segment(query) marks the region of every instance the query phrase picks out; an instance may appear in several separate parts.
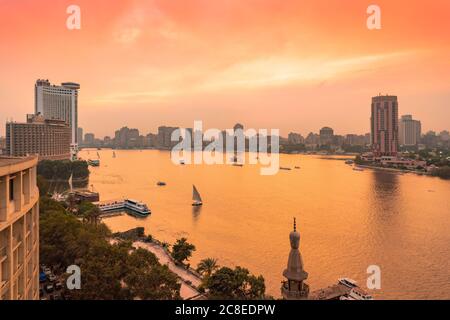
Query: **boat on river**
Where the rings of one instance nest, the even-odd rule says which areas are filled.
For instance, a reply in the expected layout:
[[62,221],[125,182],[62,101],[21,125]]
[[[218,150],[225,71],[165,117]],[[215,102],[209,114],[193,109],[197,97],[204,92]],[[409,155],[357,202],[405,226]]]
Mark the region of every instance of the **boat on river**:
[[192,206],[202,206],[203,204],[201,197],[195,185],[193,185],[193,194],[192,199],[193,201]]

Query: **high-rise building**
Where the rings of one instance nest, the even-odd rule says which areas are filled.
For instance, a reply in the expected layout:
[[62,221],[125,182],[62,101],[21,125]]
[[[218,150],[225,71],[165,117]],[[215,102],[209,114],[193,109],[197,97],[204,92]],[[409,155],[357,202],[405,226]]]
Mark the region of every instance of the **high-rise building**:
[[397,96],[391,96],[387,95],[385,96],[380,95],[372,98],[371,113],[371,140],[372,150],[375,157],[388,156],[397,156],[398,148],[398,105]]
[[151,133],[150,133],[146,135],[145,142],[145,147],[150,148],[152,148],[157,147],[158,141],[158,135]]
[[298,300],[307,299],[309,294],[309,286],[304,282],[308,277],[308,273],[304,269],[302,257],[299,250],[300,240],[300,233],[296,229],[296,222],[294,218],[294,229],[289,235],[291,248],[288,259],[287,268],[284,270],[283,275],[287,280],[283,282],[282,281],[281,292],[283,299],[288,300]]
[[0,137],[0,155],[6,153],[6,138],[4,137]]
[[425,133],[421,138],[422,143],[428,148],[433,148],[437,146],[439,141],[439,136],[433,131],[429,131]]
[[47,159],[54,160],[71,159],[71,130],[63,120],[50,120],[46,119],[41,115],[28,115],[26,123],[7,122],[6,127],[6,150],[8,155],[18,157],[32,155],[38,155],[40,160]]
[[95,141],[95,135],[92,133],[86,133],[84,136],[84,145],[92,147],[94,145]]
[[419,144],[421,136],[421,122],[417,120],[413,120],[412,115],[403,115],[399,122],[399,144],[406,146],[414,146]]
[[105,136],[103,140],[103,146],[106,147],[111,147],[113,146],[111,137],[109,136]]
[[73,157],[75,157],[78,150],[78,90],[81,88],[79,84],[71,82],[67,82],[63,83],[59,86],[53,85],[47,80],[40,79],[36,81],[35,88],[35,114],[41,113],[46,119],[57,120],[62,120],[66,122],[71,129],[71,152]]
[[127,142],[127,144],[129,148],[139,148],[141,145],[139,129],[130,129],[128,133]]
[[371,133],[366,133],[364,136],[365,145],[370,145],[371,143]]
[[19,158],[8,158],[0,157],[0,300],[39,300],[39,211],[38,206],[39,192],[36,184],[37,170],[37,157]]
[[288,143],[291,144],[296,145],[304,143],[304,139],[301,135],[301,134],[291,132],[291,133],[288,134]]
[[240,130],[244,131],[244,126],[242,124],[238,123],[233,127],[233,128],[235,132],[240,129]]
[[320,131],[320,144],[323,145],[328,145],[332,144],[334,134],[334,130],[332,128],[328,127],[323,127]]
[[347,134],[345,137],[345,139],[344,143],[351,146],[363,146],[366,144],[365,137],[364,135],[351,134]]
[[306,144],[311,146],[315,146],[319,144],[320,142],[320,136],[317,134],[310,132],[306,138],[305,141]]
[[77,143],[81,145],[83,142],[83,129],[79,127],[77,130]]
[[162,126],[158,128],[158,147],[164,149],[169,149],[174,146],[179,142],[177,141],[171,141],[171,136],[174,131],[180,128],[176,127],[170,127]]
[[450,140],[450,135],[449,131],[445,130],[440,132],[439,136],[441,140],[446,142]]

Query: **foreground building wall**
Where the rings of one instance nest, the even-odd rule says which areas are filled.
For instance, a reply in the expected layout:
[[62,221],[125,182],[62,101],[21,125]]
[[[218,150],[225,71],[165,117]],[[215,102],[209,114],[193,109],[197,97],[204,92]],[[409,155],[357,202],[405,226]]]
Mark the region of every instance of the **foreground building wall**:
[[39,300],[39,213],[38,204],[39,192],[36,184],[37,168],[37,157],[19,158],[0,158],[0,300]]

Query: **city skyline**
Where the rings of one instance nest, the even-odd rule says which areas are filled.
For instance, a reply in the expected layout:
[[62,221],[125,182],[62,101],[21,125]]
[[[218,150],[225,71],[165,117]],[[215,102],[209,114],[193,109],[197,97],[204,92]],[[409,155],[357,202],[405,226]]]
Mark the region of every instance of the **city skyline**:
[[172,318],[199,317],[283,318],[298,311],[298,300],[336,301],[403,300],[450,300],[450,218],[450,41],[450,0],[419,1],[305,0],[74,0],[0,0],[0,227],[0,305],[9,305],[11,300],[76,301],[159,301],[149,304],[150,317],[161,312]]
[[[302,2],[298,1],[243,3],[232,1],[227,4],[195,1],[188,4],[178,1],[124,1],[120,3],[79,1],[82,17],[82,30],[69,31],[65,26],[66,5],[47,1],[36,4],[31,1],[1,2],[0,21],[9,28],[1,28],[0,65],[5,74],[15,74],[14,84],[5,77],[1,77],[3,111],[0,117],[1,133],[8,118],[21,119],[34,103],[31,88],[37,78],[48,78],[55,83],[71,80],[83,84],[79,97],[80,127],[99,136],[111,134],[112,129],[127,125],[147,131],[162,124],[188,127],[195,120],[203,120],[208,127],[226,127],[238,121],[253,127],[279,128],[282,135],[301,130],[303,134],[329,125],[339,133],[347,132],[362,134],[368,132],[370,121],[366,111],[368,98],[380,93],[398,95],[400,108],[399,114],[412,114],[423,122],[423,132],[448,130],[446,101],[450,98],[449,83],[448,45],[450,4],[445,1],[436,1],[424,7],[417,3],[404,5],[383,0],[377,2],[382,11],[382,30],[371,31],[366,28],[366,4],[354,2],[351,6],[342,6],[339,1]],[[96,122],[98,114],[109,114],[100,125]],[[19,11],[23,16],[23,22],[13,19]],[[55,36],[47,38],[39,36],[49,32]],[[14,27],[14,38],[8,31]]]

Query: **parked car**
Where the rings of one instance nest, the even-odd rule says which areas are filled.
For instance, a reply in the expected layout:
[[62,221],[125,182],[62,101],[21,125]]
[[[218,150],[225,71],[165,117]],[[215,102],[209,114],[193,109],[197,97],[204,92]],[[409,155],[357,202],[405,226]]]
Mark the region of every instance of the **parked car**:
[[46,281],[47,279],[47,275],[43,272],[42,271],[39,275],[39,282],[42,283]]
[[62,283],[59,281],[55,283],[55,289],[57,290],[61,290],[63,287]]
[[50,293],[54,291],[54,286],[53,284],[49,284],[45,286],[45,291],[48,293]]
[[55,294],[54,296],[54,300],[63,300],[63,297],[59,294]]

